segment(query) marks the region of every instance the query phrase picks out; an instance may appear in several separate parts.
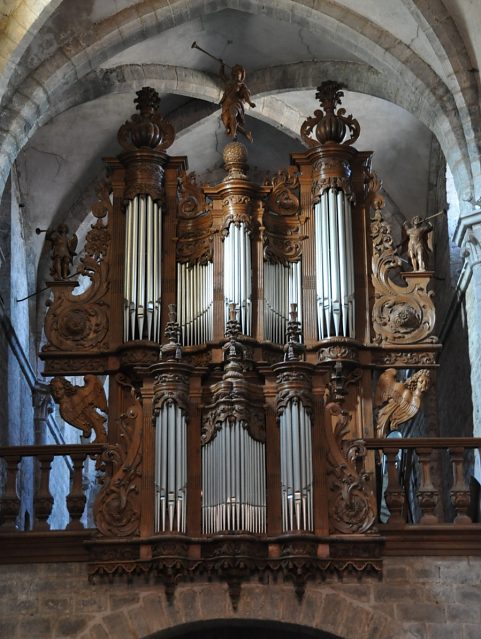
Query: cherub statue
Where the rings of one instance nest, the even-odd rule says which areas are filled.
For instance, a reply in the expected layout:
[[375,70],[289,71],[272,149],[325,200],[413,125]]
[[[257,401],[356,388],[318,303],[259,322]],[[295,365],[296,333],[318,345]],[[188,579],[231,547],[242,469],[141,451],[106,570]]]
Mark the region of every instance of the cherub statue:
[[429,251],[428,242],[428,235],[433,229],[432,224],[426,219],[416,216],[410,221],[404,221],[403,226],[409,238],[408,245],[408,253],[411,264],[414,271],[426,271],[427,267],[427,260]]
[[90,437],[93,428],[96,436],[95,443],[102,443],[106,441],[105,423],[106,417],[102,416],[97,409],[105,413],[109,412],[103,386],[95,375],[88,374],[84,376],[85,386],[75,386],[63,377],[56,377],[50,381],[51,394],[55,401],[59,405],[61,417],[68,423],[82,431],[84,437]]
[[419,409],[423,395],[430,387],[430,372],[426,370],[420,370],[403,382],[396,380],[397,373],[396,369],[390,368],[381,374],[376,391],[375,406],[379,409],[376,426],[376,437],[384,437],[394,430],[398,430],[400,425],[414,417]]
[[55,230],[50,230],[46,231],[46,240],[50,243],[51,247],[52,266],[50,272],[55,280],[64,280],[68,278],[70,273],[70,265],[72,264],[78,240],[75,234],[71,237],[68,236],[69,230],[66,224],[59,224]]
[[251,100],[250,92],[244,81],[246,74],[244,67],[240,65],[234,65],[231,70],[231,77],[229,78],[225,72],[225,65],[221,61],[220,76],[225,84],[224,92],[220,104],[222,108],[221,118],[226,130],[227,135],[232,136],[236,141],[238,132],[242,133],[250,142],[253,142],[253,137],[251,131],[245,129],[245,115],[244,104],[248,103],[253,109],[256,105]]

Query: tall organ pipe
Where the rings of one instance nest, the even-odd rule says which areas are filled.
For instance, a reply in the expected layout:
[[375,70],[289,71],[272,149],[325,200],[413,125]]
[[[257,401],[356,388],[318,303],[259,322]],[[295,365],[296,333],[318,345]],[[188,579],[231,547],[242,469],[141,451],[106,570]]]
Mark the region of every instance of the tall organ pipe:
[[302,403],[294,399],[289,401],[280,417],[281,488],[282,518],[283,531],[306,530],[312,530],[313,519],[312,514],[312,458],[311,425],[310,417]]
[[124,293],[124,341],[145,339],[153,341],[160,341],[161,262],[159,258],[161,254],[161,211],[158,204],[148,195],[138,195],[127,204],[126,223]]
[[225,531],[242,531],[264,533],[266,529],[266,499],[265,444],[254,440],[244,426],[237,420],[232,423],[224,420],[216,437],[202,447],[202,524],[204,533],[209,534]]
[[225,309],[225,321],[226,325],[229,318],[229,304],[235,304],[240,310],[240,319],[241,332],[246,335],[251,335],[252,313],[252,266],[250,237],[245,224],[241,222],[238,227],[232,222],[229,227],[228,234],[224,241],[224,287]]
[[156,440],[155,469],[156,497],[155,512],[156,532],[185,532],[186,514],[186,495],[187,473],[186,442],[186,420],[184,411],[172,402],[165,402],[156,418]]
[[340,336],[355,338],[354,314],[354,269],[352,231],[351,206],[350,198],[341,190],[331,187],[323,192],[315,206],[316,279],[318,334],[319,339]]

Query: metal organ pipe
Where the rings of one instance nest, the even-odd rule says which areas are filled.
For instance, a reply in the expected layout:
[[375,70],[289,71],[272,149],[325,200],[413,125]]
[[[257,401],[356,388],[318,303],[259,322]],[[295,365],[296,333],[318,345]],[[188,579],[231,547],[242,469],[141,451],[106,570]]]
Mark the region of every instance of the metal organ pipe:
[[177,306],[179,313],[179,322],[182,333],[182,342],[184,346],[202,344],[212,339],[213,313],[213,263],[204,264],[196,263],[192,265],[181,263],[177,263]]
[[185,532],[186,516],[186,495],[187,473],[186,442],[186,420],[184,411],[173,402],[165,402],[160,410],[156,420],[156,471],[155,476],[157,497],[156,502],[155,520],[157,532]]
[[225,531],[243,531],[263,533],[266,529],[266,505],[265,444],[258,442],[251,437],[247,429],[237,420],[232,423],[224,421],[215,438],[202,447],[202,476],[203,480],[202,493],[203,497],[202,512],[203,533],[209,534]]
[[124,341],[143,339],[155,341],[160,341],[160,327],[161,263],[160,257],[162,249],[161,244],[161,211],[158,204],[148,195],[138,195],[128,203],[126,218],[126,229],[125,252],[126,259],[124,281]]
[[251,335],[252,313],[252,296],[251,255],[250,236],[244,223],[240,223],[238,227],[232,222],[229,227],[229,233],[224,241],[224,287],[225,309],[225,324],[229,317],[229,304],[234,303],[240,310],[240,324],[242,334]]
[[302,322],[301,313],[301,261],[285,264],[264,262],[264,320],[265,324],[264,335],[265,339],[280,344],[284,344],[286,339],[286,332],[291,304],[296,304],[299,310],[298,319]]
[[310,418],[302,402],[292,399],[288,403],[280,417],[281,473],[281,494],[283,531],[304,530],[312,530],[313,519],[312,512],[312,459],[311,426]]
[[351,209],[350,197],[341,190],[331,187],[322,193],[319,201],[315,206],[316,277],[318,330],[319,339],[338,336],[355,337],[354,316],[354,270]]

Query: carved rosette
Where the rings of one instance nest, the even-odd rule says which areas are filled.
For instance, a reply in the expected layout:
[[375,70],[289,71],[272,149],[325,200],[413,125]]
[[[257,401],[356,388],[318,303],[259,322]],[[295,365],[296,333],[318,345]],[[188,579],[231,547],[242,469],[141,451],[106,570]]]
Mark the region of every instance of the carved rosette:
[[197,184],[195,173],[189,173],[183,172],[179,178],[177,214],[177,262],[192,264],[198,263],[206,264],[212,260],[213,241],[212,228],[213,224],[212,209],[212,204],[207,202],[202,187]]
[[272,189],[267,201],[263,218],[263,224],[265,228],[264,237],[264,256],[270,263],[280,263],[286,265],[290,262],[295,262],[300,260],[302,253],[302,243],[305,238],[301,233],[301,227],[305,221],[305,217],[300,206],[300,187],[298,170],[293,166],[278,172],[272,179]]
[[[301,136],[304,143],[310,148],[329,143],[335,143],[340,145],[349,146],[354,144],[360,135],[360,127],[358,122],[352,115],[346,116],[346,110],[342,108],[336,111],[337,106],[341,104],[341,99],[344,95],[342,90],[343,86],[335,81],[326,81],[319,86],[315,97],[319,100],[322,108],[315,111],[313,115],[307,118],[301,127]],[[345,140],[348,130],[351,136]],[[315,138],[311,137],[313,133]]]
[[329,519],[331,532],[348,533],[358,533],[373,532],[376,519],[376,500],[370,486],[370,478],[367,472],[363,470],[363,462],[366,455],[366,448],[361,440],[348,442],[346,438],[349,434],[349,425],[350,415],[336,403],[330,403],[326,407],[330,420],[331,416],[339,418],[332,429],[329,421],[325,431],[328,448],[327,458],[328,468],[328,497]]
[[93,510],[95,523],[100,535],[110,537],[127,537],[139,534],[140,516],[141,447],[142,439],[142,410],[140,403],[136,401],[119,419],[120,423],[120,435],[118,443],[108,445],[97,461],[96,468],[105,474],[99,479],[103,486],[96,499]]
[[393,244],[390,227],[382,218],[381,211],[377,208],[371,222],[371,235],[373,243],[372,272],[372,281],[375,293],[375,299],[372,310],[372,319],[375,336],[374,342],[381,344],[414,344],[422,342],[436,342],[438,338],[431,336],[435,322],[435,310],[432,298],[433,292],[427,290],[431,280],[430,273],[406,272],[400,274],[405,282],[404,286],[395,283],[391,276],[399,275],[401,261]]
[[87,233],[83,256],[77,269],[77,273],[90,279],[90,284],[84,292],[78,295],[72,293],[77,284],[71,281],[50,283],[53,289],[53,300],[47,301],[48,309],[44,324],[47,343],[43,348],[44,352],[66,351],[73,352],[109,349],[108,339],[110,308],[108,303],[111,235],[108,221],[103,221],[112,210],[108,185],[102,184],[98,191],[99,200],[94,206],[92,210],[97,219]]

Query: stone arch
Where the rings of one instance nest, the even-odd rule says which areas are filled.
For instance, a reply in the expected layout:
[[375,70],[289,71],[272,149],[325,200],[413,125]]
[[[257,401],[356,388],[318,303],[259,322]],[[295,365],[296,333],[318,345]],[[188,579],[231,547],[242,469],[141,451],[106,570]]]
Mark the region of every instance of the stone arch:
[[[344,7],[320,0],[311,9],[299,0],[286,0],[279,2],[268,0],[262,4],[250,1],[240,4],[234,0],[226,0],[220,3],[207,0],[190,3],[180,0],[166,8],[160,0],[151,0],[120,12],[115,20],[108,19],[95,26],[85,37],[69,43],[38,67],[21,88],[22,93],[9,97],[16,108],[6,111],[7,131],[0,136],[2,152],[12,161],[35,128],[38,121],[60,97],[63,92],[91,69],[119,50],[155,33],[186,21],[207,10],[218,11],[224,8],[232,8],[251,13],[262,13],[280,20],[288,20],[298,25],[305,25],[308,21],[321,31],[329,27],[345,45],[381,69],[392,71],[405,80],[400,86],[408,86],[408,95],[420,98],[417,104],[419,117],[428,119],[440,131],[439,138],[449,140],[446,146],[452,150],[450,163],[460,192],[472,189],[471,171],[467,158],[463,128],[452,96],[430,67],[395,37],[356,13]],[[9,167],[3,167],[3,178],[6,179]],[[404,90],[397,88],[398,96]]]
[[[80,639],[95,639],[99,637],[115,639],[126,636],[136,639],[158,639],[178,636],[178,629],[187,628],[199,623],[262,622],[296,624],[309,634],[328,633],[326,637],[348,639],[393,639],[395,627],[393,620],[384,613],[379,605],[366,603],[350,594],[343,584],[309,584],[302,600],[298,601],[291,584],[260,584],[252,582],[243,585],[238,610],[233,610],[226,583],[213,583],[182,584],[177,587],[172,604],[168,603],[163,592],[151,587],[142,587],[142,591],[136,602],[129,606],[128,597],[124,597],[125,604],[117,613],[99,614],[89,625]],[[404,637],[408,639],[411,635],[407,632]]]

